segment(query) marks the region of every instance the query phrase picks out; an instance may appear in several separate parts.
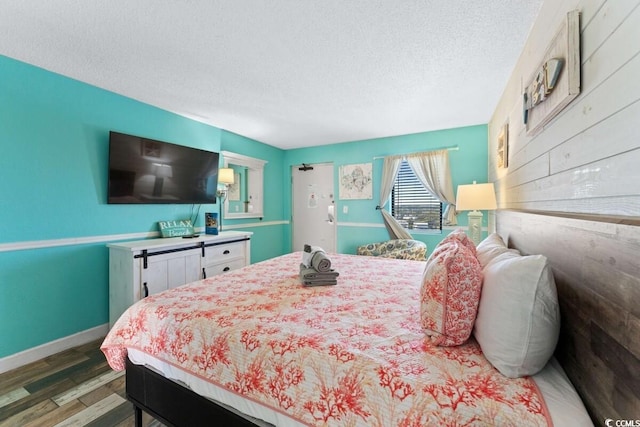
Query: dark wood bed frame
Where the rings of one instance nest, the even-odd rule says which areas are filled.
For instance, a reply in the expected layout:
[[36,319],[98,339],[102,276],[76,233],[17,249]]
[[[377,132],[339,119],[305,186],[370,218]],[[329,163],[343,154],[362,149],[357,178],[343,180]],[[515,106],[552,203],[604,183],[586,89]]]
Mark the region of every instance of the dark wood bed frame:
[[[524,254],[543,254],[550,260],[557,285],[562,317],[561,337],[555,354],[583,400],[595,425],[602,425],[605,419],[640,420],[640,221],[630,223],[628,219],[576,216],[500,210],[497,214],[498,232],[510,246],[518,249]],[[136,426],[141,426],[141,411],[143,410],[168,425],[183,426],[201,425],[203,420],[216,421],[216,425],[235,426],[254,426],[259,425],[146,368],[128,363],[126,378],[127,397],[134,403],[136,410]]]
[[142,427],[142,411],[146,412],[159,421],[169,426],[194,426],[203,425],[203,421],[222,426],[235,427],[255,427],[257,424],[221,406],[210,400],[142,365],[135,365],[127,359],[126,372],[126,391],[127,397],[134,405],[136,427]]

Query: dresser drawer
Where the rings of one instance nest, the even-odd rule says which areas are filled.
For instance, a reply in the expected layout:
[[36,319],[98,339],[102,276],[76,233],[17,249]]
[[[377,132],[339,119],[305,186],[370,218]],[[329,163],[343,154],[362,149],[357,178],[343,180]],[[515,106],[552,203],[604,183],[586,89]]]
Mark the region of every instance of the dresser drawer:
[[234,242],[231,243],[208,247],[205,250],[205,265],[212,265],[212,264],[236,258],[242,258],[244,261],[245,253],[245,242]]
[[225,272],[234,270],[239,269],[245,266],[245,262],[244,258],[237,258],[226,262],[222,262],[209,265],[204,267],[203,269],[207,277],[211,277]]

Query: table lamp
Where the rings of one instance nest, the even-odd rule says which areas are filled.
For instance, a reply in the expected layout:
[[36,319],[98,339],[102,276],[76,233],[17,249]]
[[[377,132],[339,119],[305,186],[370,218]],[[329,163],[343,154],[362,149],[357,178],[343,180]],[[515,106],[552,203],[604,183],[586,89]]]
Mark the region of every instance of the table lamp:
[[152,193],[154,197],[162,197],[162,193],[164,178],[172,178],[172,166],[167,164],[153,163],[153,173],[155,176],[154,188]]
[[482,226],[482,219],[483,215],[479,210],[495,210],[497,207],[494,185],[493,183],[476,184],[475,180],[473,184],[463,185],[459,185],[457,190],[456,207],[456,211],[470,211],[468,214],[468,235],[475,245],[478,245],[481,240]]

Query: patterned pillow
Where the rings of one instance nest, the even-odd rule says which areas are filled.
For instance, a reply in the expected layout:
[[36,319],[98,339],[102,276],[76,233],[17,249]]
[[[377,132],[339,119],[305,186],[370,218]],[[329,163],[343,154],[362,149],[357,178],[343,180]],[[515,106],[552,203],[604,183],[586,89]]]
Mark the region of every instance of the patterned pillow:
[[461,243],[470,250],[473,255],[476,256],[476,247],[472,240],[469,238],[462,228],[457,228],[449,234],[437,245],[432,254],[432,256],[436,255],[442,250],[441,247],[446,245],[452,241],[457,241]]
[[456,239],[452,239],[447,243],[440,245],[438,253],[431,256],[425,268],[421,289],[421,326],[436,345],[447,346],[453,346],[463,344],[469,337],[473,329],[482,286],[482,271],[479,263],[475,256],[466,246]]

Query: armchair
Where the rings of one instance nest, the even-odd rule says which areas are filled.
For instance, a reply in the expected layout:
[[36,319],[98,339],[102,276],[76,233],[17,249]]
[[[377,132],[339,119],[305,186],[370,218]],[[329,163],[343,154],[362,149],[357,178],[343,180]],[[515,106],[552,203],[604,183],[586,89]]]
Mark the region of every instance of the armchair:
[[427,247],[425,243],[420,241],[409,239],[395,239],[382,242],[372,243],[359,246],[356,251],[357,255],[374,256],[399,259],[426,260]]

